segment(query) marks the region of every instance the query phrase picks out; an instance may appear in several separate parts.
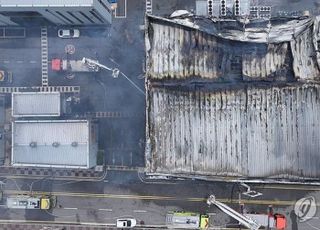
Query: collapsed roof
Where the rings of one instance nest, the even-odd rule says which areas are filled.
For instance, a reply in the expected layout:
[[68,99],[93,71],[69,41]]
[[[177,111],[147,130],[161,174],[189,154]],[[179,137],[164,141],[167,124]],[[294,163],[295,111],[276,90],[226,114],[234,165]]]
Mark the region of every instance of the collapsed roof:
[[146,157],[148,173],[155,174],[216,176],[233,176],[245,178],[299,178],[318,179],[320,175],[319,163],[320,159],[320,123],[319,46],[320,42],[319,17],[288,20],[282,21],[272,20],[269,27],[262,29],[246,24],[247,29],[238,21],[212,21],[205,18],[189,17],[182,19],[166,19],[148,15],[146,35],[147,75],[147,136]]
[[296,79],[309,80],[319,80],[319,71],[320,61],[319,52],[320,40],[319,17],[302,19],[302,20],[295,19],[283,22],[274,21],[269,28],[251,27],[244,29],[242,24],[236,21],[214,21],[204,18],[189,17],[185,19],[166,19],[153,16],[148,16],[146,39],[148,76],[151,80],[172,79],[183,79],[196,78],[201,79],[242,78],[250,80],[282,79],[289,80],[285,77],[292,72]]

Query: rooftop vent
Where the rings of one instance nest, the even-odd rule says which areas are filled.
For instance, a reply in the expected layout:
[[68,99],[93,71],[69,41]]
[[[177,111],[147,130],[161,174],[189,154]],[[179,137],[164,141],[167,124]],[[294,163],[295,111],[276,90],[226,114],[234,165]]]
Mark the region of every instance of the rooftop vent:
[[234,15],[236,16],[240,16],[240,0],[235,0],[234,5]]
[[29,145],[32,149],[33,148],[37,147],[37,142],[30,142]]
[[52,145],[53,147],[57,147],[61,144],[58,142],[53,142]]
[[73,147],[77,147],[78,146],[78,142],[72,142],[71,145]]
[[226,0],[220,0],[220,15],[222,16],[226,16],[227,15],[227,11]]
[[207,0],[208,15],[211,16],[213,15],[213,0]]

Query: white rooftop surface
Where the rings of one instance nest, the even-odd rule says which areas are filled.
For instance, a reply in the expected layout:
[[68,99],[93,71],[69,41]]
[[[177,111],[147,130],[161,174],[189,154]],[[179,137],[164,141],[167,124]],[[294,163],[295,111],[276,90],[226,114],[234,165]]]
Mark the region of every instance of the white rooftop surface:
[[72,6],[90,6],[92,5],[94,0],[1,0],[0,2],[0,6],[3,7],[17,7],[21,6],[30,7],[60,7],[67,6],[65,7]]
[[[60,120],[58,121],[19,121],[13,122],[13,129],[12,165],[17,166],[31,166],[54,167],[83,168],[88,168],[89,162],[89,122],[84,120],[70,120],[66,121]],[[72,146],[72,143],[76,143],[76,146]],[[32,142],[34,146],[29,146]]]
[[37,116],[41,117],[52,116],[60,116],[60,92],[25,92],[21,93],[12,93],[12,117],[31,117]]

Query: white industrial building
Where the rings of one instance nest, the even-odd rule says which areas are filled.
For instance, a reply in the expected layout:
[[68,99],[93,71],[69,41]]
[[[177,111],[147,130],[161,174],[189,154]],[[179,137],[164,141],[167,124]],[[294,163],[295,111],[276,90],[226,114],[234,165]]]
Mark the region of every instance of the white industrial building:
[[13,166],[24,166],[47,167],[82,168],[86,169],[96,166],[97,142],[97,137],[95,125],[86,120],[43,120],[41,121],[16,121],[12,123],[12,153],[11,160]]
[[53,117],[60,116],[61,112],[61,98],[59,92],[16,92],[12,94],[12,116],[17,118],[26,117]]
[[42,16],[53,23],[59,25],[81,25],[102,24],[106,24],[111,23],[112,17],[112,13],[111,4],[106,0],[0,0],[0,25],[17,25],[11,18],[13,12],[15,16],[20,12],[26,13],[27,12],[39,14],[39,16],[43,15]]

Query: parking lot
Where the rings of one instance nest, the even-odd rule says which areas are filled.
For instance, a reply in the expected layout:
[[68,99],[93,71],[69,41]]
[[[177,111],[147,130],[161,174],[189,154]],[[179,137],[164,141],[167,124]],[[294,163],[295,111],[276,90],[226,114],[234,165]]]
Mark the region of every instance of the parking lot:
[[[65,39],[58,37],[58,30],[65,27],[47,25],[48,57],[48,86],[80,86],[80,94],[80,103],[74,103],[70,114],[67,114],[68,118],[91,118],[99,122],[99,148],[105,152],[105,161],[108,165],[127,166],[143,166],[144,162],[145,104],[143,67],[144,52],[143,31],[139,30],[139,25],[143,23],[143,14],[134,14],[126,13],[126,17],[115,18],[112,25],[87,27],[86,26],[78,27],[80,34],[79,38]],[[30,87],[41,86],[42,82],[41,73],[41,26],[30,26],[25,28],[25,37],[0,39],[0,48],[2,52],[0,59],[0,69],[11,71],[13,76],[12,83],[2,83],[0,87]],[[113,78],[110,71],[102,69],[95,73],[77,73],[70,79],[64,71],[51,71],[51,60],[56,58],[61,59],[80,60],[84,57],[93,59],[111,68],[117,68],[135,83],[133,84],[121,75],[117,78]],[[143,4],[136,4],[132,7],[143,9]]]

